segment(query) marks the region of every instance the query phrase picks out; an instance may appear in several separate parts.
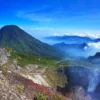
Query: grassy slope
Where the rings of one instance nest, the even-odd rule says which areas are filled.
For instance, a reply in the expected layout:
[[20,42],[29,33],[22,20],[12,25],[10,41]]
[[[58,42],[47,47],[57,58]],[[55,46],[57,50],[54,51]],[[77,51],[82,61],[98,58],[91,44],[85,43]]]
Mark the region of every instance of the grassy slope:
[[52,68],[57,67],[57,63],[56,65],[57,60],[53,58],[49,57],[41,57],[33,55],[29,55],[16,52],[13,52],[9,58],[11,59],[9,60],[15,59],[15,57],[18,61],[18,65],[22,66],[23,67],[26,65],[31,64],[35,64],[43,66]]
[[60,65],[61,63],[58,64],[56,59],[49,57],[41,57],[32,55],[28,55],[16,52],[13,52],[9,58],[11,59],[9,60],[12,60],[16,58],[17,60],[18,58],[18,65],[21,65],[19,66],[24,67],[29,64],[33,64],[40,65],[42,67],[47,67],[46,72],[43,74],[47,76],[46,77],[45,79],[51,87],[56,88],[58,86],[62,87],[65,86],[66,82],[67,84],[67,80],[63,73],[57,73],[56,70]]

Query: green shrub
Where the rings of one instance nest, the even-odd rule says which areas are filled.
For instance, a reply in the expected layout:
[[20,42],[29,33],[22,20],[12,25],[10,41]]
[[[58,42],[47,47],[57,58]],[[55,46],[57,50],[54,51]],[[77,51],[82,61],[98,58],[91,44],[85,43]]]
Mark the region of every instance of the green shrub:
[[7,70],[2,70],[2,74],[6,77],[8,73],[7,74]]
[[19,93],[22,93],[23,91],[23,87],[21,86],[17,86],[17,89]]
[[52,95],[54,96],[51,96],[50,100],[63,100],[60,96],[54,95],[56,96]]
[[38,93],[34,96],[34,100],[47,100],[47,97],[40,93]]

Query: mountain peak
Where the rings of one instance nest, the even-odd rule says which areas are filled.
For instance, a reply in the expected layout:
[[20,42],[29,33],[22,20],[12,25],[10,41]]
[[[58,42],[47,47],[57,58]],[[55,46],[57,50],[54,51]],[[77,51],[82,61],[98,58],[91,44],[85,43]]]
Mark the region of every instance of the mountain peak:
[[6,25],[1,28],[1,29],[5,30],[6,29],[12,29],[10,30],[18,29],[22,29],[16,25]]
[[16,37],[17,36],[21,37],[19,36],[23,34],[24,35],[23,33],[25,33],[21,28],[15,25],[7,25],[3,26],[0,30],[0,34],[1,36],[5,35],[10,38],[10,37],[15,36]]
[[57,50],[53,47],[49,45],[44,43],[33,37],[26,32],[22,29],[19,27],[15,25],[7,25],[3,27],[0,29],[0,47],[6,47],[4,46],[12,48],[18,52],[29,54],[33,54],[41,56],[58,56],[59,54],[58,50]]
[[5,27],[19,27],[16,25],[4,25],[6,26],[2,26]]

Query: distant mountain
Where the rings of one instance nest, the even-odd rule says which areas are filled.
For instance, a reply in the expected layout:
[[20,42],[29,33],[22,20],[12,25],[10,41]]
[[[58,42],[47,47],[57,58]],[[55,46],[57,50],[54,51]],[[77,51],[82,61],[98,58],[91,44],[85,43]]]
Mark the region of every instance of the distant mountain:
[[85,45],[86,46],[88,45],[86,43],[78,44],[67,44],[63,42],[60,43],[52,45],[57,48],[63,49],[74,48],[80,49],[84,49]]
[[99,42],[100,41],[99,37],[98,39],[95,39],[88,37],[74,36],[69,36],[63,35],[65,36],[54,36],[46,37],[45,39],[49,41],[53,41],[56,42],[54,41],[64,42],[68,44],[79,44],[91,42]]
[[60,43],[52,45],[55,47],[55,48],[63,50],[65,52],[71,50],[84,50],[84,47],[88,45],[86,43],[78,44],[67,44],[63,42]]
[[6,46],[12,48],[18,52],[29,54],[32,54],[42,56],[51,56],[55,57],[56,56],[60,56],[62,55],[60,51],[49,45],[40,41],[33,37],[17,26],[15,25],[9,25],[2,27],[0,30],[0,47],[4,47]]
[[97,52],[94,56],[90,56],[89,59],[100,59],[100,52]]
[[77,57],[81,58],[79,57],[84,57],[85,55],[85,49],[84,48],[88,45],[86,43],[78,44],[67,44],[63,42],[60,43],[52,45],[57,49],[58,49],[62,50],[65,55],[66,53],[66,56],[70,58],[71,57],[75,58],[74,57],[76,58]]
[[98,67],[100,64],[100,52],[97,52],[94,56],[90,56],[88,57],[88,61],[93,62],[91,63],[97,64]]

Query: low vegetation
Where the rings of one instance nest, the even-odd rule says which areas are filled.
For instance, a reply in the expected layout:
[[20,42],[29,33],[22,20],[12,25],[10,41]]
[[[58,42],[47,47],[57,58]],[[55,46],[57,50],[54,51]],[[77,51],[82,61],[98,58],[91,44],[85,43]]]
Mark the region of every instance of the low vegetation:
[[49,98],[49,99],[47,98],[49,97],[47,97],[44,95],[40,93],[36,93],[38,94],[35,94],[34,99],[35,100],[63,100],[65,99],[61,99],[63,98],[58,95],[51,95]]
[[47,97],[40,93],[36,93],[38,94],[35,94],[34,99],[35,100],[47,100]]
[[23,91],[23,87],[19,85],[17,87],[17,91],[20,93],[24,92]]
[[22,66],[23,68],[25,65],[32,64],[37,64],[42,66],[51,67],[52,68],[57,67],[57,62],[56,64],[57,60],[56,59],[49,57],[41,57],[33,55],[29,55],[16,52],[13,52],[9,58],[11,59],[9,60],[17,59],[18,61],[18,65]]
[[6,46],[2,46],[2,48],[6,49],[8,52],[11,51],[13,51],[13,49]]
[[50,97],[52,98],[49,100],[63,100],[60,96],[54,95]]
[[8,74],[7,70],[2,70],[2,74],[6,77]]
[[67,82],[67,80],[66,76],[62,73],[58,73],[54,70],[50,70],[50,69],[46,71],[45,74],[47,76],[46,80],[51,87],[56,88],[57,86],[62,87],[64,87]]

